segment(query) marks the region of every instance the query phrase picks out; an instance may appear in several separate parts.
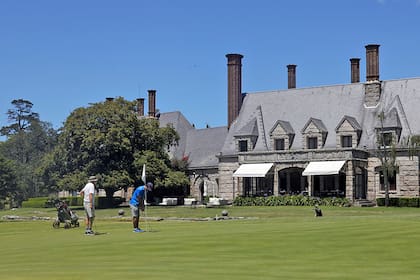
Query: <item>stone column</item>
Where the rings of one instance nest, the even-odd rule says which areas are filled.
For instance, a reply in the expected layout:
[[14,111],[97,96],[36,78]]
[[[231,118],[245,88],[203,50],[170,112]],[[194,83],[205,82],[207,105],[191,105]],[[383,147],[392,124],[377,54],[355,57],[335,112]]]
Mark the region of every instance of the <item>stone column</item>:
[[279,196],[279,192],[278,183],[279,179],[278,172],[276,168],[274,168],[274,178],[273,182],[274,186],[273,187],[273,195],[275,196]]

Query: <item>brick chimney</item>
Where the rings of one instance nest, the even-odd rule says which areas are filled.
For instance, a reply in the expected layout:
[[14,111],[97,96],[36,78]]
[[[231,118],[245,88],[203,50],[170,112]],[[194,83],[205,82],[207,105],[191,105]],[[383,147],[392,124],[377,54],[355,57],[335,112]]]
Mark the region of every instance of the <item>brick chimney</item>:
[[228,78],[228,128],[239,114],[240,109],[242,104],[242,98],[241,79],[242,81],[241,72],[241,68],[242,66],[241,61],[243,56],[239,54],[227,54]]
[[359,83],[360,81],[360,58],[350,58],[351,68],[351,83]]
[[289,64],[288,66],[287,64],[288,74],[288,89],[296,88],[296,66],[298,65]]
[[137,101],[137,111],[138,117],[143,117],[144,115],[144,98],[138,98]]
[[149,111],[148,113],[149,117],[155,117],[156,111],[156,90],[148,90],[148,99],[149,97],[148,104]]
[[366,78],[367,82],[375,81],[379,81],[379,45],[374,44],[370,44],[365,46],[366,50]]

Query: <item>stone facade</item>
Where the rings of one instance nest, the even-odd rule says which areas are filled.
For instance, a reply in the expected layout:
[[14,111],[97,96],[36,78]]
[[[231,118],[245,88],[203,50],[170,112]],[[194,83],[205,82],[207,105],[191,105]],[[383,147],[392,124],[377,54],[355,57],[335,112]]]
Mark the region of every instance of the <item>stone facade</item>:
[[277,123],[275,127],[272,130],[270,135],[271,137],[271,147],[272,147],[274,151],[276,146],[275,143],[275,141],[281,139],[283,139],[284,143],[284,149],[287,150],[289,149],[291,145],[291,141],[293,141],[292,135],[284,130],[284,128],[279,124],[281,123]]
[[190,175],[190,183],[191,181],[190,190],[190,195],[195,198],[200,202],[202,202],[205,196],[215,196],[219,197],[219,175],[217,169],[204,169],[200,170],[196,170],[193,174]]
[[368,107],[374,107],[378,105],[381,95],[381,83],[379,82],[371,82],[365,84],[365,105]]
[[350,121],[345,120],[340,126],[337,130],[336,139],[336,147],[338,148],[342,148],[342,137],[347,136],[351,136],[352,139],[351,148],[356,148],[358,144],[358,137],[359,139],[357,132],[349,122]]
[[302,145],[304,149],[308,149],[308,139],[311,138],[316,138],[317,140],[317,149],[321,149],[323,147],[326,136],[326,134],[317,127],[314,122],[311,121],[302,133]]
[[239,178],[233,178],[233,174],[239,166],[238,162],[224,161],[219,164],[219,196],[223,198],[232,200],[236,197],[243,194],[241,186],[242,181],[239,181]]
[[[416,156],[412,157],[406,156],[400,156],[396,158],[397,171],[396,178],[396,190],[389,190],[390,197],[417,197],[420,195],[419,180],[419,158]],[[381,190],[380,179],[380,174],[376,171],[381,165],[380,158],[373,157],[369,158],[368,171],[368,191],[369,199],[373,200],[379,197],[385,197],[385,191]]]
[[[418,117],[418,102],[420,98],[420,78],[383,81],[379,80],[379,45],[366,45],[366,82],[360,82],[359,63],[360,59],[352,58],[352,84],[303,88],[295,88],[295,71],[290,71],[292,78],[288,89],[244,94],[239,98],[241,91],[240,70],[242,56],[237,54],[228,55],[228,130],[219,151],[215,152],[217,159],[217,167],[203,175],[191,177],[191,189],[194,196],[203,196],[202,185],[217,182],[217,197],[232,200],[239,195],[279,195],[303,192],[313,195],[336,196],[345,197],[353,201],[361,199],[375,200],[386,195],[380,185],[383,180],[380,161],[377,157],[378,135],[384,133],[388,149],[393,143],[398,149],[396,161],[398,167],[392,182],[391,197],[420,197],[419,180],[419,158],[409,156],[404,146],[409,138],[420,134],[420,123],[416,121]],[[263,178],[261,173],[234,175],[235,171],[243,164],[273,164]],[[337,164],[342,167],[338,170],[315,172],[305,172],[309,163],[335,161],[324,166]],[[378,126],[379,115],[385,116],[385,122]]]
[[[381,164],[379,159],[375,157],[368,157],[367,151],[355,150],[345,150],[341,151],[337,150],[322,150],[315,152],[302,151],[284,152],[280,152],[245,154],[239,156],[237,161],[242,164],[246,163],[267,162],[275,162],[271,172],[274,176],[273,183],[273,195],[279,195],[279,172],[291,168],[295,168],[304,170],[310,161],[323,161],[345,159],[346,161],[341,173],[345,175],[345,197],[352,201],[359,199],[368,199],[374,201],[376,198],[385,196],[385,192],[381,189],[378,168]],[[419,157],[399,156],[396,161],[398,168],[396,179],[396,191],[390,191],[390,197],[415,197],[419,196]],[[239,195],[243,195],[243,187],[242,189],[243,178],[236,178],[232,176],[240,164],[231,162],[219,163],[219,196],[228,199],[233,199]],[[313,188],[313,180],[310,175],[309,177],[302,176],[301,180],[307,181],[309,196]]]

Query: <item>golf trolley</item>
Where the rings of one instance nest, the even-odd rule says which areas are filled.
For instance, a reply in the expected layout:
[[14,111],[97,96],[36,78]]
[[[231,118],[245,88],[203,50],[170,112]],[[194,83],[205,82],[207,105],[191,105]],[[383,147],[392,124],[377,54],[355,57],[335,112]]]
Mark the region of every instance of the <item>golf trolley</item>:
[[60,201],[55,205],[57,209],[57,217],[55,221],[53,223],[53,228],[57,229],[60,227],[60,223],[64,223],[64,228],[67,229],[71,228],[72,226],[75,227],[79,227],[78,217],[75,212],[72,211],[67,205],[64,201]]

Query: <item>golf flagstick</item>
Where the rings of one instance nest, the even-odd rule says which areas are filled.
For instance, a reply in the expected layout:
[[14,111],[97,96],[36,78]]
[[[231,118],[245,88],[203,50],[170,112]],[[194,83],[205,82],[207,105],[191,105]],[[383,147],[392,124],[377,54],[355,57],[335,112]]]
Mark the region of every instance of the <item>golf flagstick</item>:
[[147,217],[148,217],[147,212],[147,192],[146,171],[146,167],[144,163],[143,165],[142,176],[142,180],[144,184],[145,188],[145,193],[144,202],[145,208],[144,212],[146,227],[146,232],[149,232],[149,225]]

